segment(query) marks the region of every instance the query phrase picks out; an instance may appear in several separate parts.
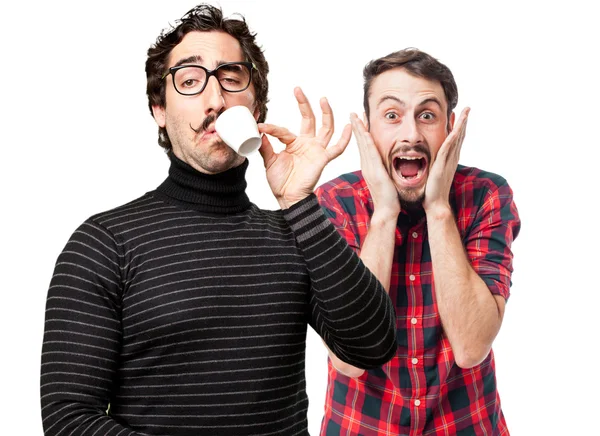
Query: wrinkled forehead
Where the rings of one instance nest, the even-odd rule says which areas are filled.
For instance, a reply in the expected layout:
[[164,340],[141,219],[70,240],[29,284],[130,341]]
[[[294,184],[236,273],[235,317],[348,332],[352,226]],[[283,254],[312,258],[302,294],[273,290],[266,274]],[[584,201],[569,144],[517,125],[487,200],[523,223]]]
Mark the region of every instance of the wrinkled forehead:
[[167,67],[171,67],[187,63],[199,64],[207,68],[212,69],[223,63],[241,61],[245,61],[239,41],[232,36],[224,32],[218,31],[192,31],[185,35],[181,42],[172,49],[167,62]]
[[406,107],[416,107],[424,101],[439,101],[441,108],[444,112],[447,110],[448,105],[445,94],[440,82],[424,78],[418,77],[410,73],[403,68],[395,68],[384,72],[374,78],[369,93],[369,106],[370,110],[375,110],[383,101],[401,101]]

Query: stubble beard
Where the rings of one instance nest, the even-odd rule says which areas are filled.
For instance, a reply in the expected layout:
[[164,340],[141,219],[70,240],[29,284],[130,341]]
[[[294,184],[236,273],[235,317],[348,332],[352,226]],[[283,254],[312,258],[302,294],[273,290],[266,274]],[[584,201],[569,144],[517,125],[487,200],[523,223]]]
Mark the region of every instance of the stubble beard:
[[422,192],[414,192],[418,190],[405,190],[407,189],[398,190],[398,198],[400,202],[401,209],[405,211],[410,215],[420,215],[423,210],[423,203],[425,196],[424,190],[425,191],[424,187],[422,188],[417,188]]
[[201,146],[196,145],[193,152],[194,160],[206,172],[214,174],[220,173],[232,168],[238,166],[243,162],[244,158],[238,154],[228,146],[220,139],[215,139],[209,143],[206,143]]
[[217,117],[213,115],[209,115],[202,123],[201,125],[195,128],[190,124],[186,125],[184,121],[180,119],[176,119],[171,122],[167,123],[167,133],[168,133],[174,148],[179,148],[183,156],[183,160],[197,170],[210,174],[217,174],[240,165],[246,159],[239,155],[222,140],[216,137],[212,139],[200,142],[202,136]]

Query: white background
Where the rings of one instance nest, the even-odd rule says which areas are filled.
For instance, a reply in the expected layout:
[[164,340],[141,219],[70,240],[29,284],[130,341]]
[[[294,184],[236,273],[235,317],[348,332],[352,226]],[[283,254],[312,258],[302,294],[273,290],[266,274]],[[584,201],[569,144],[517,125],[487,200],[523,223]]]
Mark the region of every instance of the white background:
[[[337,118],[336,140],[351,111],[362,113],[362,66],[372,59],[412,45],[430,53],[451,67],[459,87],[459,110],[468,105],[473,108],[460,162],[502,174],[512,186],[524,226],[513,247],[515,255],[512,293],[501,332],[495,343],[498,384],[506,417],[513,436],[600,434],[597,424],[600,365],[597,360],[599,283],[598,191],[599,124],[598,19],[582,2],[499,2],[494,6],[475,3],[398,1],[337,2],[221,1],[225,13],[241,12],[257,34],[271,68],[268,121],[298,131],[299,116],[293,96],[293,86],[301,85],[317,110],[318,97],[328,96]],[[46,293],[56,259],[75,227],[92,214],[123,204],[156,187],[167,175],[168,161],[156,142],[157,129],[146,105],[144,64],[147,50],[161,30],[196,4],[193,0],[170,1],[25,2],[20,6],[0,5],[1,58],[0,125],[2,210],[1,219],[1,404],[0,434],[42,435],[39,400],[39,370]],[[323,407],[326,378],[326,354],[314,332],[308,340],[307,369],[310,432],[317,436]],[[262,208],[277,208],[267,183],[259,154],[252,157],[248,173],[249,197]],[[325,169],[321,182],[358,168],[358,152],[353,141],[345,153]]]

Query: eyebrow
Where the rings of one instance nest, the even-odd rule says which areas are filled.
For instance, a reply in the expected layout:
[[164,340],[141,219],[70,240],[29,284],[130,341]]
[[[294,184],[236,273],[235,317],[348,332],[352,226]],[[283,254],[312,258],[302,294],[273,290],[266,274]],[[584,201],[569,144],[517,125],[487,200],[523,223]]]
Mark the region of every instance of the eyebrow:
[[394,101],[401,106],[406,106],[405,102],[398,98],[394,96],[390,95],[384,95],[379,101],[376,107],[377,108],[378,108],[384,103],[388,100],[390,100]]
[[438,98],[434,97],[429,97],[431,98],[428,98],[419,103],[417,106],[418,107],[424,106],[429,103],[433,103],[437,105],[440,109],[442,109],[442,105]]
[[[405,107],[406,103],[400,99],[392,95],[386,95],[381,98],[377,104],[377,108],[387,101],[391,100],[395,102],[400,106]],[[442,109],[442,105],[438,98],[434,97],[429,97],[419,103],[416,107],[422,107],[429,103],[433,103],[439,106],[440,109]]]
[[176,67],[184,64],[201,63],[203,60],[202,56],[196,55],[195,56],[191,56],[186,58],[181,59],[172,67]]
[[[197,64],[202,65],[200,64],[204,61],[203,60],[202,56],[198,55],[194,55],[186,58],[181,59],[172,67],[177,67],[186,64]],[[237,61],[217,61],[216,64],[215,68],[227,63],[235,62]],[[236,62],[240,62],[242,61],[238,61]]]

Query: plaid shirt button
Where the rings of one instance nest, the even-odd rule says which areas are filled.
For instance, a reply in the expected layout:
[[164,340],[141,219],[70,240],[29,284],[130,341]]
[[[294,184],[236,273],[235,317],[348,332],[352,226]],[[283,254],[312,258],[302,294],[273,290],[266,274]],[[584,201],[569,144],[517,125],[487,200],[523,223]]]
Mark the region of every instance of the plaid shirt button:
[[416,358],[412,358],[412,360],[411,360],[413,364],[416,364],[414,365],[418,364],[418,359]]
[[417,324],[418,320],[416,318],[412,318],[411,321],[411,322],[413,325]]
[[414,404],[416,405],[414,406],[418,406],[416,407],[420,406],[421,402],[418,398],[417,400],[415,400]]
[[412,235],[412,237],[416,239],[418,237],[418,233],[417,232],[413,232]]
[[409,277],[410,282],[411,281],[414,281],[415,279],[415,275],[411,274]]

